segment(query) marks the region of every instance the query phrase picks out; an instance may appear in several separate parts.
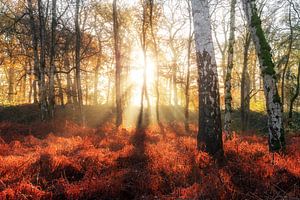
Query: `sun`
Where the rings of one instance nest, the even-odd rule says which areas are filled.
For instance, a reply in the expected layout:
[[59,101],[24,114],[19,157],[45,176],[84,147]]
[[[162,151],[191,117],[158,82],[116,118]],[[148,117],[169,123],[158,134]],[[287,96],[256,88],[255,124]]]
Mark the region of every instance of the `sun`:
[[[129,81],[128,79],[131,89],[131,99],[130,104],[136,106],[140,105],[141,99],[141,95],[143,83],[144,71],[144,56],[142,51],[132,51],[131,56],[131,61],[130,65],[131,67],[129,75]],[[153,100],[153,91],[155,80],[155,76],[156,70],[155,63],[151,57],[147,56],[146,77],[147,90],[149,95],[150,101],[152,104]]]

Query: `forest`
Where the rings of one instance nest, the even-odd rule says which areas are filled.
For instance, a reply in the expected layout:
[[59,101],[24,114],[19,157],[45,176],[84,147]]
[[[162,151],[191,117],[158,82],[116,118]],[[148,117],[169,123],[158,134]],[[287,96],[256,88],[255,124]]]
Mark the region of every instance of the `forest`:
[[71,199],[85,200],[174,199],[241,199],[300,200],[300,0],[0,0],[0,200]]

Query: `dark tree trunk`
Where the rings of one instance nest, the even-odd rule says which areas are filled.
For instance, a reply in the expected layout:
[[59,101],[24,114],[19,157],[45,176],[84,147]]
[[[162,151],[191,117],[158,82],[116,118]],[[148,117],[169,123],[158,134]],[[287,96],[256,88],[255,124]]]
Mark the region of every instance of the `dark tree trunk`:
[[68,39],[67,39],[65,44],[64,51],[64,59],[63,64],[64,62],[64,68],[68,73],[66,75],[66,82],[67,80],[66,89],[67,99],[67,103],[70,104],[75,103],[73,102],[72,93],[72,84],[70,68],[69,51],[69,47],[70,43]]
[[41,109],[41,117],[42,121],[46,120],[49,116],[48,107],[47,96],[45,78],[46,58],[46,35],[45,18],[44,14],[45,10],[42,0],[38,0],[38,6],[39,20],[40,26],[39,25],[40,44],[40,55],[39,62],[40,60],[39,67],[39,102]]
[[246,35],[244,47],[243,64],[242,74],[241,85],[241,123],[242,131],[245,131],[247,128],[249,111],[250,101],[249,95],[250,89],[250,82],[248,70],[248,55],[251,39],[249,31]]
[[37,85],[37,81],[36,78],[33,82],[33,90],[34,104],[37,104],[38,102],[38,98]]
[[64,105],[64,98],[62,86],[61,82],[61,78],[60,78],[58,73],[54,74],[56,75],[56,77],[58,85],[58,89],[60,102],[63,107]]
[[49,113],[50,118],[54,119],[55,109],[54,111],[55,101],[55,78],[54,80],[55,72],[55,56],[56,30],[56,23],[57,25],[56,18],[56,0],[52,0],[52,18],[51,31],[51,35],[50,62],[50,66],[49,85]]
[[75,32],[76,36],[75,53],[75,59],[76,77],[76,83],[78,99],[78,104],[80,119],[82,125],[85,125],[85,118],[83,110],[83,100],[82,95],[81,76],[81,72],[80,63],[81,57],[80,59],[81,40],[81,35],[79,23],[79,16],[80,0],[76,0],[76,4],[75,21]]
[[300,61],[298,64],[297,82],[296,88],[295,92],[290,101],[289,114],[289,121],[291,121],[293,113],[293,107],[294,103],[299,95],[300,87],[299,89],[300,85]]
[[31,103],[32,102],[33,86],[33,75],[34,75],[31,63],[29,60],[29,88],[28,99],[28,103]]

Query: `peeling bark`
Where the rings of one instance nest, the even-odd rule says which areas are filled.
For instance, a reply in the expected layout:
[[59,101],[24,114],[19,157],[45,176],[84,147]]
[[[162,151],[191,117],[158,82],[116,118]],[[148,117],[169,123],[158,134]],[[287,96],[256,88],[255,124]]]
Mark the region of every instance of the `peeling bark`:
[[216,157],[223,155],[223,149],[221,123],[220,102],[218,80],[217,67],[214,52],[211,29],[211,22],[209,12],[209,5],[207,0],[192,0],[192,9],[194,25],[195,38],[197,61],[198,70],[199,108],[199,127],[197,141],[198,149],[207,151],[210,154]]
[[277,151],[285,149],[285,141],[283,124],[282,109],[281,101],[278,92],[276,82],[276,74],[274,68],[274,64],[272,60],[271,49],[267,41],[262,28],[261,21],[258,15],[256,6],[255,1],[251,0],[243,0],[242,2],[247,21],[256,50],[259,61],[263,79],[264,90],[266,101],[268,117],[269,143],[269,151]]
[[231,124],[232,119],[231,116],[232,108],[231,103],[232,99],[231,90],[231,80],[233,65],[234,45],[234,40],[235,22],[235,10],[236,0],[232,0],[231,2],[230,19],[230,31],[229,42],[228,51],[227,68],[225,80],[225,110],[224,125],[224,129],[227,137],[230,138],[232,137]]

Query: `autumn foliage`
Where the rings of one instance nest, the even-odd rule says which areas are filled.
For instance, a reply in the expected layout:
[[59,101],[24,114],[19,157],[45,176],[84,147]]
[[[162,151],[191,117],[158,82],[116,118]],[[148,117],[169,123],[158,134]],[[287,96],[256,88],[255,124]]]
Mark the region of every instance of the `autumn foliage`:
[[106,124],[97,128],[83,128],[69,121],[55,123],[55,132],[49,134],[48,129],[54,124],[34,124],[35,131],[28,126],[7,122],[0,122],[1,135],[0,142],[0,199],[179,199],[280,199],[289,197],[300,198],[300,137],[289,137],[286,154],[275,154],[273,159],[267,148],[267,141],[265,137],[253,136],[235,136],[233,140],[224,142],[225,156],[223,162],[217,164],[207,153],[196,151],[196,128],[193,126],[190,134],[185,133],[182,124],[167,124],[160,126],[154,126],[138,130],[122,129],[116,130],[112,124]]

